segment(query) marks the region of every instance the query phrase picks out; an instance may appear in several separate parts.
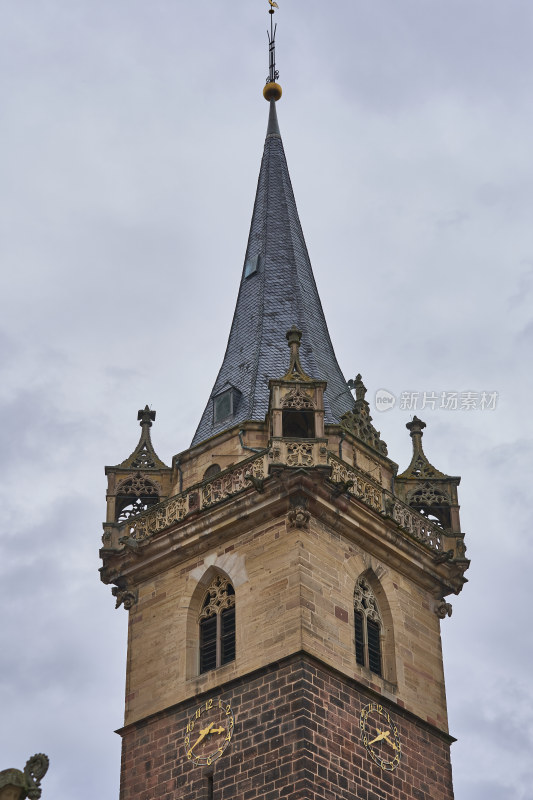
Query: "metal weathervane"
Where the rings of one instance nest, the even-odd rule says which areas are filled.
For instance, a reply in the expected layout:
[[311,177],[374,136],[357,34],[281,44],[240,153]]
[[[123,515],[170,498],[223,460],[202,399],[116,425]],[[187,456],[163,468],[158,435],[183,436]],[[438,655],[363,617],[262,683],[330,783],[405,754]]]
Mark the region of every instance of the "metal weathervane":
[[267,32],[269,43],[269,74],[266,80],[266,83],[275,83],[279,77],[279,72],[275,66],[275,38],[277,26],[273,24],[273,16],[275,12],[275,9],[279,8],[278,4],[273,0],[267,0],[270,6],[269,13],[271,16],[270,32]]

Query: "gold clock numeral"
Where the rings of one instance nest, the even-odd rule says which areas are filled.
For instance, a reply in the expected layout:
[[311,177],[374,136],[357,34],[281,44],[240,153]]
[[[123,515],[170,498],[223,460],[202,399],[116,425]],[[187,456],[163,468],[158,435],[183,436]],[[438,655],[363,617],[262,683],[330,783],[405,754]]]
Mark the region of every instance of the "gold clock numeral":
[[[186,758],[195,765],[205,765],[210,766],[223,754],[232,738],[234,723],[233,712],[229,703],[223,702],[221,698],[209,698],[193,712],[186,725],[184,740]],[[196,727],[196,734],[192,733]]]
[[392,721],[389,712],[381,703],[369,703],[361,709],[359,724],[361,731],[361,740],[372,760],[384,770],[392,771],[398,766],[401,756],[401,743],[398,728]]

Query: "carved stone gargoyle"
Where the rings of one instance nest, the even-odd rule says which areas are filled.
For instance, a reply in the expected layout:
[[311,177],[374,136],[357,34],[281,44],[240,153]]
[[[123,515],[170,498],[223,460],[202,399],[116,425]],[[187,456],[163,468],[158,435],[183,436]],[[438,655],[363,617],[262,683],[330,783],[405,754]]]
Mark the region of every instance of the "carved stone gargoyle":
[[452,617],[452,605],[443,598],[441,598],[437,603],[435,607],[435,612],[439,618],[439,619],[443,620],[447,616]]
[[116,609],[123,605],[126,610],[130,610],[136,603],[138,598],[137,592],[133,592],[124,587],[114,586],[112,589],[112,594],[116,600],[115,607]]
[[36,754],[27,761],[23,771],[13,768],[0,771],[0,800],[25,800],[26,797],[30,800],[39,800],[41,793],[40,782],[48,770],[49,764],[49,758],[44,754]]

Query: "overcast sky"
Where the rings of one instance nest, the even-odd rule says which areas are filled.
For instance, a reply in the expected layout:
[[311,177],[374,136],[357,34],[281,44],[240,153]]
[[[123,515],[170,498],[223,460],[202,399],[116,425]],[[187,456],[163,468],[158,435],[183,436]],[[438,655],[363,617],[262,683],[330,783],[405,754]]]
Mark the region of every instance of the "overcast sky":
[[[22,767],[29,756],[43,750],[51,759],[42,800],[117,800],[121,741],[113,731],[122,724],[127,616],[98,578],[101,525],[105,515],[105,464],[119,464],[138,442],[137,410],[147,403],[158,411],[152,441],[165,462],[190,444],[223,356],[241,272],[269,109],[261,94],[267,70],[267,0],[179,2],[175,0],[0,0],[0,183],[2,483],[0,546],[0,768]],[[279,0],[277,52],[283,95],[277,111],[300,215],[337,358],[347,378],[361,371],[373,406],[376,390],[385,389],[398,398],[394,408],[373,418],[401,470],[408,466],[411,443],[405,424],[415,412],[427,422],[424,443],[428,457],[441,471],[461,475],[461,511],[471,565],[468,582],[442,626],[452,748],[456,800],[531,800],[533,796],[533,713],[531,613],[532,358],[533,246],[532,234],[533,6],[530,0],[336,0]],[[495,409],[422,408],[423,394],[498,393]]]

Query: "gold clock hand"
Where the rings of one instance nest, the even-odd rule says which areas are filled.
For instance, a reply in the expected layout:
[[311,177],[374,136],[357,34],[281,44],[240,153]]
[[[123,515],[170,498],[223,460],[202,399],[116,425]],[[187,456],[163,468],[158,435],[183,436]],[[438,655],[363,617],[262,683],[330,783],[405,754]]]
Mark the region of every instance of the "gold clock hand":
[[384,740],[396,751],[398,750],[397,746],[394,742],[390,740],[390,731],[386,731],[382,732],[378,731],[378,736],[369,743],[370,746],[378,741]]
[[215,728],[213,727],[210,732],[211,733],[220,734],[225,733],[226,729],[224,727],[220,726],[221,727]]
[[390,735],[390,731],[381,732],[383,731],[378,731],[378,735],[371,741],[370,740],[369,745],[371,745],[383,739],[384,739]]
[[190,747],[189,752],[190,753],[192,753],[192,751],[196,745],[200,743],[207,735],[210,731],[214,724],[214,722],[212,722],[205,728],[200,730],[200,734],[194,744]]
[[390,731],[386,730],[388,731],[385,731],[383,737],[384,741],[385,741],[395,749],[396,749],[396,747],[394,743],[390,740]]

